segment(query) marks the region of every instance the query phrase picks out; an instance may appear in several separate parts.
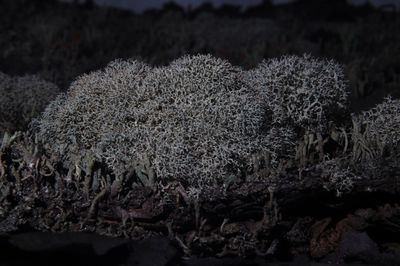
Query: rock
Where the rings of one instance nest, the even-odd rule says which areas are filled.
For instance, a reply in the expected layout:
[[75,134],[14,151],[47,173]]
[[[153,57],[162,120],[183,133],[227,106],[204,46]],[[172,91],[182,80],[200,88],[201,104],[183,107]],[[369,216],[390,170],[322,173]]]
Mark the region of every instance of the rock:
[[65,265],[128,266],[152,266],[177,265],[181,255],[176,247],[168,239],[162,238],[158,238],[136,241],[127,239],[106,237],[93,234],[83,233],[52,233],[28,232],[0,238],[0,246],[2,255],[0,259],[0,266],[7,265],[27,265],[27,263],[34,265]]
[[379,249],[377,245],[365,232],[350,231],[345,233],[340,243],[339,248],[338,255],[340,260],[347,261],[351,260],[355,261],[370,262],[369,258],[372,256],[376,257],[379,253]]
[[178,249],[172,242],[167,239],[163,238],[155,238],[139,241],[132,241],[125,246],[131,251],[128,257],[125,265],[134,266],[152,266],[173,265],[177,265],[181,255]]
[[246,262],[244,259],[236,258],[199,258],[197,259],[191,259],[184,263],[182,264],[185,266],[200,266],[204,265],[223,266],[241,266],[241,265],[245,266],[254,265],[259,265],[249,261]]
[[13,246],[23,251],[32,252],[45,252],[64,249],[74,246],[81,247],[85,247],[89,250],[93,251],[95,255],[102,256],[106,254],[114,248],[130,242],[129,240],[120,238],[114,238],[106,237],[94,234],[84,233],[61,233],[57,234],[48,232],[30,232],[11,236],[9,239],[9,243]]
[[342,239],[339,246],[338,250],[336,253],[336,263],[360,263],[368,265],[400,265],[400,252],[381,252],[379,248],[378,244],[373,241],[366,232],[349,231],[343,235]]

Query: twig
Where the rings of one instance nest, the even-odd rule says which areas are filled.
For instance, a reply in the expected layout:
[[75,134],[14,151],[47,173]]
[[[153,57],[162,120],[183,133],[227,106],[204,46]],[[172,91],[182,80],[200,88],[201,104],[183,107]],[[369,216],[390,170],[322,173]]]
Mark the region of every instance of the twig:
[[93,218],[98,209],[98,205],[99,203],[108,193],[109,188],[107,183],[103,180],[104,188],[96,196],[93,200],[90,207],[87,217],[87,219]]

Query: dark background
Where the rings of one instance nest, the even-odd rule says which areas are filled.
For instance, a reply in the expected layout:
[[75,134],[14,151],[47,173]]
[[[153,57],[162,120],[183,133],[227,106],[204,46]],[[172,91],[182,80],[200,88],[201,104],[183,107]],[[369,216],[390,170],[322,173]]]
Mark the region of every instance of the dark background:
[[[185,54],[209,54],[229,60],[233,64],[248,69],[254,68],[264,59],[290,54],[301,55],[305,53],[318,57],[333,59],[342,64],[349,83],[352,111],[356,112],[372,107],[387,95],[400,96],[400,23],[397,0],[372,1],[381,5],[373,5],[365,1],[355,1],[359,5],[351,5],[345,0],[301,0],[279,5],[272,4],[280,1],[221,1],[216,2],[194,1],[184,1],[187,5],[183,7],[173,2],[159,1],[98,1],[133,7],[140,11],[146,6],[158,7],[136,13],[128,10],[96,5],[95,1],[72,1],[62,2],[54,0],[0,0],[0,71],[12,76],[30,74],[38,75],[45,80],[53,82],[65,91],[74,79],[80,75],[103,67],[109,62],[117,58],[131,58],[141,60],[153,65],[164,65]],[[254,4],[244,9],[242,3]],[[197,4],[188,6],[188,2]]]
[[[137,0],[95,0],[96,4],[125,8],[138,12],[141,12],[149,8],[161,8],[164,4],[170,2],[167,0],[149,0],[145,1]],[[241,5],[242,7],[246,7],[261,4],[264,0],[215,0],[210,2],[212,2],[214,6],[219,6],[224,4],[237,5]],[[359,5],[363,4],[369,1],[373,5],[378,7],[383,5],[392,4],[396,5],[397,7],[400,5],[400,1],[398,0],[348,0],[349,4]],[[176,0],[175,2],[180,5],[187,8],[191,6],[192,7],[196,7],[208,1],[205,0]],[[271,2],[274,4],[283,4],[293,2],[296,0],[272,0]],[[73,0],[59,0],[65,2],[73,2]]]

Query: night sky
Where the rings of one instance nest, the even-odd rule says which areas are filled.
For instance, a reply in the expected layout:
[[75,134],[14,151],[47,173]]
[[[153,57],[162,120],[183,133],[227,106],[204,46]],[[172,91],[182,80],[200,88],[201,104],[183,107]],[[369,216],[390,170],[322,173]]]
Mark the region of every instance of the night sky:
[[[170,0],[148,0],[144,1],[140,0],[94,0],[99,4],[103,4],[116,6],[131,9],[138,11],[142,11],[149,8],[160,7]],[[212,2],[216,6],[218,6],[225,3],[237,5],[241,5],[245,7],[247,6],[256,5],[262,2],[262,0],[215,0],[211,1],[203,0],[175,0],[175,2],[185,7],[199,5],[205,2]],[[272,2],[280,3],[280,2],[284,3],[285,2],[290,2],[293,0],[273,0]]]
[[[113,0],[95,0],[95,2],[101,5],[108,5],[123,8],[130,9],[139,12],[151,8],[157,8],[170,1],[170,0]],[[262,0],[215,0],[211,1],[203,0],[175,0],[176,3],[180,4],[185,7],[191,6],[195,6],[205,2],[212,2],[216,7],[224,3],[246,6],[256,5],[262,2]],[[370,0],[370,2],[376,5],[393,4],[400,6],[400,0]],[[286,3],[294,0],[272,0],[273,3],[277,4]],[[363,4],[369,0],[348,0],[355,4]],[[73,0],[60,0],[66,2]]]

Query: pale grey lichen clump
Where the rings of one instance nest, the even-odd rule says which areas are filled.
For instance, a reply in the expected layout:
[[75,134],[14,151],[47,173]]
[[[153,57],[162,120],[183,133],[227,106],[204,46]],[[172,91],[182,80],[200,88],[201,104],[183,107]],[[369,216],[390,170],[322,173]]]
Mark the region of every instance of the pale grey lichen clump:
[[271,122],[275,125],[291,125],[306,131],[317,132],[322,134],[327,133],[329,122],[340,114],[347,110],[348,102],[347,86],[344,77],[343,71],[341,66],[333,61],[316,59],[308,55],[300,56],[286,56],[276,59],[271,59],[263,61],[255,70],[249,71],[248,78],[250,84],[259,91],[266,107],[270,114],[271,118]]
[[339,196],[343,193],[350,192],[353,188],[356,182],[362,178],[355,173],[353,169],[349,166],[348,160],[342,158],[342,159],[335,158],[333,159],[327,160],[317,164],[316,168],[321,171],[321,176],[324,181],[324,189],[331,191],[335,191],[336,195]]
[[352,140],[353,144],[352,159],[353,163],[359,166],[367,176],[379,176],[381,171],[380,169],[385,160],[391,160],[398,163],[400,160],[400,132],[400,100],[387,97],[384,101],[373,108],[358,115],[353,115]]
[[49,102],[55,99],[57,95],[60,91],[58,87],[54,84],[43,80],[39,77],[34,75],[16,76],[14,77],[0,72],[0,136],[7,131],[11,133],[18,130],[25,130],[31,120],[42,112]]
[[[112,133],[117,138],[123,127],[132,127],[131,130],[136,130],[128,122],[126,113],[135,108],[134,104],[140,97],[138,88],[141,81],[142,77],[146,75],[150,68],[144,64],[134,61],[124,61],[118,60],[111,62],[105,69],[83,75],[71,84],[70,88],[66,94],[59,95],[58,98],[47,107],[40,120],[36,121],[35,126],[38,130],[39,137],[45,141],[46,146],[65,161],[74,164],[89,153],[94,155],[98,145],[101,141],[104,135]],[[137,116],[141,110],[137,108]]]
[[151,67],[136,61],[113,61],[105,69],[81,76],[72,84],[69,91],[50,104],[42,116],[35,124],[39,138],[45,141],[45,146],[52,155],[58,155],[69,167],[82,166],[82,158],[93,156],[105,162],[118,179],[135,170],[139,174],[145,172],[152,183],[155,176],[164,180],[179,180],[190,188],[199,189],[222,187],[226,180],[239,177],[256,168],[258,154],[269,153],[269,167],[276,167],[281,159],[293,158],[299,134],[298,127],[318,129],[324,129],[336,110],[345,109],[346,93],[341,68],[332,62],[318,60],[308,57],[284,57],[278,60],[265,61],[255,70],[249,72],[233,66],[225,60],[201,55],[183,57],[164,67]]
[[139,164],[149,160],[158,178],[185,180],[193,187],[201,187],[222,182],[226,175],[236,175],[249,164],[249,155],[269,146],[262,132],[265,121],[263,106],[258,97],[258,92],[243,82],[243,71],[231,65],[226,61],[208,56],[182,57],[165,67],[152,68],[135,61],[114,61],[103,70],[82,76],[72,84],[68,93],[60,97],[47,108],[37,126],[40,138],[46,141],[48,148],[72,164],[88,154],[95,154],[106,162],[116,175],[123,175]]
[[358,180],[372,178],[377,179],[382,177],[383,169],[389,167],[385,161],[397,167],[400,161],[400,115],[400,100],[395,100],[390,97],[386,97],[383,102],[370,109],[359,114],[353,114],[352,119],[353,124],[350,130],[351,136],[352,149],[351,153],[340,158],[333,158],[317,164],[317,169],[321,170],[321,176],[325,181],[324,187],[329,190],[335,190],[337,195],[351,191]]
[[400,126],[400,100],[395,100],[388,96],[382,103],[367,111],[362,112],[359,116],[353,116],[354,131],[353,134],[355,143],[365,142],[363,146],[370,148],[367,150],[361,150],[359,156],[369,158],[381,157],[385,152],[389,152],[395,150],[395,148],[399,146],[400,142],[400,136],[399,132]]
[[[246,165],[246,161],[250,154],[258,150],[266,145],[260,131],[263,122],[262,107],[257,98],[257,93],[244,84],[241,80],[242,70],[231,66],[228,62],[208,56],[198,56],[194,57],[184,57],[173,62],[168,66],[153,69],[142,81],[142,85],[138,88],[141,96],[134,100],[136,108],[131,108],[126,115],[126,119],[131,121],[131,125],[121,130],[115,140],[115,134],[107,134],[99,144],[107,161],[112,168],[125,171],[132,167],[132,163],[139,163],[149,157],[157,176],[162,178],[184,180],[188,180],[191,186],[200,187],[217,183],[222,181],[226,175],[231,174],[237,175],[240,168]],[[122,145],[131,142],[130,146]]]

